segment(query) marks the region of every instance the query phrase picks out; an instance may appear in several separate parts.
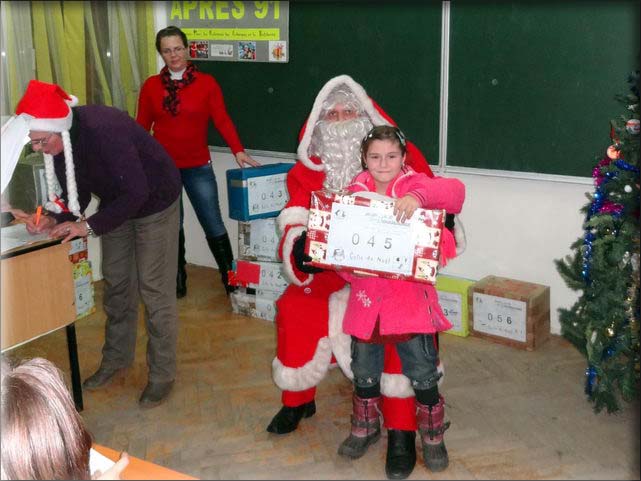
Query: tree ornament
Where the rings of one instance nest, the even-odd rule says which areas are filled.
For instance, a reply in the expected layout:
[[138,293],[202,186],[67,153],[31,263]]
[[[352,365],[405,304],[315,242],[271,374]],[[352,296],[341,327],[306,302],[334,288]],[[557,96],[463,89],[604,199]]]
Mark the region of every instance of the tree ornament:
[[640,120],[638,119],[631,119],[626,122],[626,129],[630,134],[634,135],[638,135],[641,129]]
[[630,261],[631,255],[630,257],[630,252],[627,251],[623,254],[622,258],[622,262],[623,266],[628,265],[626,264]]
[[606,153],[608,157],[609,158],[613,160],[620,159],[621,155],[620,150],[619,150],[617,145],[613,145],[609,146],[606,152]]
[[[583,237],[572,245],[573,255],[556,261],[557,268],[569,287],[582,289],[582,294],[570,309],[559,309],[562,335],[581,351],[587,361],[585,390],[597,413],[606,408],[609,413],[617,411],[621,401],[631,402],[639,397],[640,320],[639,261],[639,141],[638,88],[633,95],[619,96],[624,108],[631,104],[632,113],[628,111],[610,121],[610,143],[603,146],[606,150],[592,170],[594,189],[588,196],[589,202],[581,211],[586,215],[583,224]],[[637,72],[633,86],[639,85]]]

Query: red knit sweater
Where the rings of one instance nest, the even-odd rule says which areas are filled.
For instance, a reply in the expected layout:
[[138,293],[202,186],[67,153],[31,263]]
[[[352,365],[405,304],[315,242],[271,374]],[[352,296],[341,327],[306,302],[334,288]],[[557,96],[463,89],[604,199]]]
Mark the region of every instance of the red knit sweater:
[[226,110],[222,90],[213,76],[200,72],[196,72],[194,81],[177,93],[180,100],[178,115],[174,117],[162,107],[164,91],[160,75],[151,76],[146,80],[141,89],[138,105],[137,121],[149,132],[153,127],[153,135],[163,146],[173,159],[178,168],[187,168],[205,165],[210,159],[210,155],[207,141],[208,121],[211,116],[215,126],[231,150],[233,154],[244,150],[234,125]]

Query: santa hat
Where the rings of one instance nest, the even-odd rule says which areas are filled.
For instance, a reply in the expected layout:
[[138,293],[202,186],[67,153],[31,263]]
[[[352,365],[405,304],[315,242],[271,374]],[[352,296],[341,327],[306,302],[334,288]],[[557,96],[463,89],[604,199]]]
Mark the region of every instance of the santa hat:
[[[2,135],[3,152],[5,148],[5,144],[9,145],[16,142],[22,142],[23,147],[28,140],[26,134],[30,131],[55,132],[61,134],[64,150],[66,173],[66,182],[69,199],[66,208],[55,193],[55,175],[52,155],[43,153],[45,164],[45,173],[47,181],[49,202],[44,205],[46,209],[58,213],[68,210],[78,217],[81,216],[79,206],[72,151],[72,147],[69,132],[73,118],[71,107],[77,105],[78,99],[74,96],[67,94],[60,86],[31,79],[23,96],[16,107],[16,118],[21,120],[13,123],[19,126],[26,126],[27,132],[16,132],[21,127],[12,129],[11,135],[3,130]],[[17,162],[17,157],[13,163],[12,172]],[[5,181],[3,176],[3,189],[5,188]]]

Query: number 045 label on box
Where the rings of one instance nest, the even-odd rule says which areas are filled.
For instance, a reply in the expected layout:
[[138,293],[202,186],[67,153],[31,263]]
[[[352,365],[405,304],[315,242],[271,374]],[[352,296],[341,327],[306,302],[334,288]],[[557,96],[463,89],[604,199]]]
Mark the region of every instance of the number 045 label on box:
[[511,339],[522,342],[526,342],[526,302],[478,293],[473,293],[473,316],[474,330],[487,334]]

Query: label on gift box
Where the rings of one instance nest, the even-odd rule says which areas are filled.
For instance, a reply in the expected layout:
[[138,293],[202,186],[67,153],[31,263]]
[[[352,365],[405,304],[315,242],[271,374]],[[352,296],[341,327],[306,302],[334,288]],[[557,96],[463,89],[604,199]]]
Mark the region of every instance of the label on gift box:
[[236,260],[235,263],[235,269],[229,279],[230,284],[238,286],[265,289],[271,291],[282,293],[287,288],[288,284],[282,273],[282,263]]
[[278,250],[280,238],[277,229],[275,218],[267,218],[265,219],[257,219],[247,222],[239,222],[239,247],[238,258],[243,260],[254,261],[268,261],[279,262]]
[[498,336],[521,342],[526,342],[526,302],[474,292],[473,295],[473,326],[474,330],[487,334]]
[[75,296],[76,313],[77,317],[81,317],[91,312],[94,306],[94,294],[92,282],[92,274],[90,261],[82,260],[73,265],[74,288]]
[[276,312],[275,302],[278,296],[271,293],[265,297],[261,295],[266,291],[257,290],[255,293],[251,294],[237,290],[231,293],[230,296],[232,307],[232,311],[238,314],[254,317],[270,321],[274,321]]
[[282,292],[287,288],[288,284],[282,273],[282,263],[260,262],[260,277],[258,287],[273,291]]
[[250,231],[250,244],[252,253],[258,258],[262,257],[277,260],[278,256],[279,234],[278,236],[275,219],[271,218],[269,219],[258,219],[251,222]]
[[262,298],[257,295],[256,297],[255,304],[256,317],[267,320],[273,321],[275,317],[275,304],[273,299],[267,298]]
[[247,181],[248,191],[248,211],[250,216],[257,215],[280,210],[285,206],[289,198],[286,186],[286,173],[281,173],[268,176],[251,178]]
[[439,302],[444,314],[453,326],[451,330],[458,332],[463,331],[462,315],[462,295],[458,293],[441,291],[437,291]]
[[443,226],[444,210],[417,209],[411,218],[403,222],[398,222],[393,212],[394,200],[387,197],[382,200],[363,197],[358,195],[335,194],[324,191],[312,192],[312,200],[308,224],[306,251],[312,259],[311,264],[324,268],[345,269],[356,272],[391,278],[412,280],[434,284],[436,279],[441,233]]

